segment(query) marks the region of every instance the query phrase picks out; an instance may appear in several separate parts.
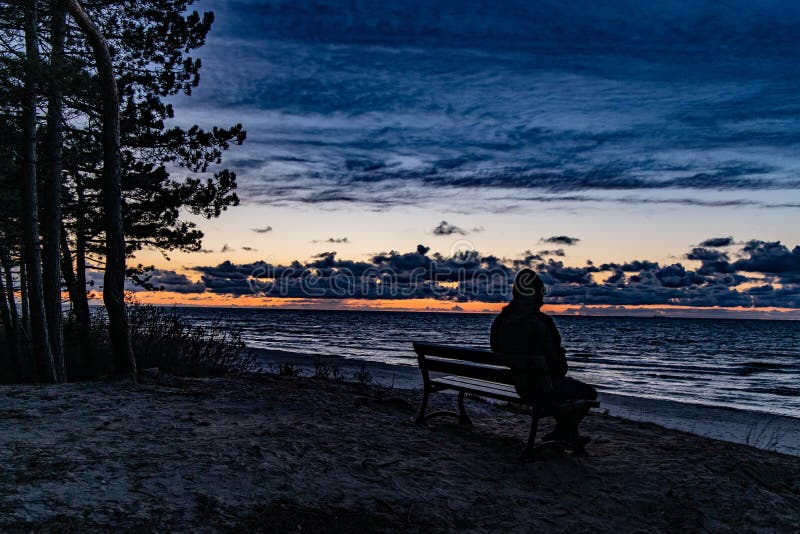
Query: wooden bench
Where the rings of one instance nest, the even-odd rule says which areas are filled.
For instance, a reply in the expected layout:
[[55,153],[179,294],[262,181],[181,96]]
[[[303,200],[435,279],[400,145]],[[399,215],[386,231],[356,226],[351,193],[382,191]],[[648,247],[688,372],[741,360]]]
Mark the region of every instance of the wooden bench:
[[[464,407],[464,394],[469,394],[530,406],[532,419],[528,440],[523,454],[523,458],[533,455],[543,448],[571,449],[579,453],[583,452],[582,445],[549,440],[535,447],[535,440],[540,418],[599,406],[599,402],[587,400],[574,400],[563,402],[536,402],[523,400],[518,394],[515,387],[515,375],[512,371],[509,363],[513,357],[486,350],[465,347],[419,342],[414,342],[413,346],[417,355],[423,382],[423,398],[416,419],[417,423],[423,423],[433,417],[445,415],[458,417],[461,424],[472,424]],[[450,411],[438,411],[425,415],[430,394],[447,390],[458,391],[458,412]]]

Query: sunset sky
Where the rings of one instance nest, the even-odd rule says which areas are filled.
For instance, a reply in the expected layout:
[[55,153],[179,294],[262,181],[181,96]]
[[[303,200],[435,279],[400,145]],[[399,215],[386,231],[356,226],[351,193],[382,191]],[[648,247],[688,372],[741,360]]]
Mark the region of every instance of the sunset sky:
[[253,295],[247,280],[255,265],[299,264],[325,279],[346,268],[357,274],[370,266],[402,270],[472,256],[478,269],[499,265],[511,275],[523,264],[537,268],[551,288],[551,309],[559,312],[674,314],[800,318],[800,47],[800,4],[775,1],[657,2],[526,1],[470,2],[451,0],[413,1],[278,0],[270,1],[199,1],[191,9],[214,11],[216,20],[207,44],[197,52],[203,63],[200,84],[192,96],[174,99],[177,124],[208,126],[242,123],[249,133],[245,144],[226,152],[222,166],[237,171],[241,204],[212,221],[196,221],[206,235],[203,252],[170,254],[169,262],[159,252],[143,251],[135,260],[158,267],[153,280],[166,291],[139,295],[142,300],[165,303],[497,310],[503,298],[484,292],[432,292],[428,278],[412,289],[409,299],[384,299],[371,292],[308,299],[291,292],[285,298]]

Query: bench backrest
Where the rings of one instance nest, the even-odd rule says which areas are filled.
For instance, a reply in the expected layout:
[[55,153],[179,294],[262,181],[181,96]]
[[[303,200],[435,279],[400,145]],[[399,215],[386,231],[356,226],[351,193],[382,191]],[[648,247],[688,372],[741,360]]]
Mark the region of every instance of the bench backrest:
[[414,342],[413,346],[418,358],[419,365],[424,381],[428,380],[428,372],[435,372],[451,374],[513,385],[515,384],[510,367],[500,362],[497,354],[489,350],[466,347],[419,342]]

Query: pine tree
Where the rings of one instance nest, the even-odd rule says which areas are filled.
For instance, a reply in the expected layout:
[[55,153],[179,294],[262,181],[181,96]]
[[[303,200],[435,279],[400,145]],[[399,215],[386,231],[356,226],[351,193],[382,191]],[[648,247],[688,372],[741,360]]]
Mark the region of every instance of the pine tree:
[[[224,150],[246,139],[242,125],[207,129],[166,126],[175,113],[163,99],[181,92],[189,94],[199,82],[200,62],[188,54],[204,43],[214,15],[186,11],[191,2],[174,0],[133,2],[17,0],[12,10],[0,2],[0,25],[14,35],[0,42],[0,109],[14,142],[2,139],[0,151],[13,144],[7,167],[0,166],[0,181],[23,185],[24,212],[0,214],[0,231],[12,238],[17,228],[38,229],[35,219],[40,214],[42,240],[23,232],[25,261],[17,262],[15,241],[6,239],[0,248],[0,275],[4,280],[0,318],[9,337],[36,343],[38,368],[42,369],[42,336],[30,335],[44,327],[53,360],[54,380],[61,380],[72,372],[61,363],[61,277],[65,283],[81,335],[82,353],[92,346],[86,268],[105,269],[103,296],[108,311],[116,371],[133,374],[136,365],[126,335],[124,300],[125,275],[141,274],[147,268],[126,266],[126,259],[147,246],[167,253],[173,250],[198,251],[203,235],[192,222],[181,219],[184,211],[211,219],[237,203],[235,174],[219,167]],[[43,43],[43,57],[28,63],[24,44]],[[33,24],[23,25],[26,8],[41,8]],[[109,370],[106,363],[93,359],[94,375]],[[40,210],[30,210],[37,187],[40,192]],[[29,255],[42,242],[43,254],[38,261]],[[22,158],[14,157],[25,138],[28,142]],[[35,31],[37,39],[24,40],[24,29]],[[35,109],[47,109],[46,117],[36,117]],[[170,171],[176,167],[184,168],[177,178]],[[14,290],[20,290],[20,302],[15,302]],[[64,24],[62,7],[70,14]],[[43,155],[37,166],[35,153]]]

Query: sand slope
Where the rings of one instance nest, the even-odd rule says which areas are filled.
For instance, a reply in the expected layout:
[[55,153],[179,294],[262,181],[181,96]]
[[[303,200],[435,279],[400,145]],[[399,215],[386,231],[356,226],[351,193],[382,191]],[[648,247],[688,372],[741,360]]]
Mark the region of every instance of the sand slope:
[[[584,432],[594,437],[589,458],[553,457],[522,464],[516,460],[527,434],[528,418],[484,403],[468,402],[475,426],[461,427],[446,418],[421,427],[412,422],[415,393],[300,378],[171,380],[148,384],[86,383],[61,386],[0,386],[0,530],[111,528],[201,530],[235,529],[318,530],[452,531],[642,529],[664,531],[691,529],[784,531],[800,529],[800,463],[797,458],[703,438],[647,424],[594,415],[587,419]],[[437,403],[452,403],[454,399],[440,394]]]

